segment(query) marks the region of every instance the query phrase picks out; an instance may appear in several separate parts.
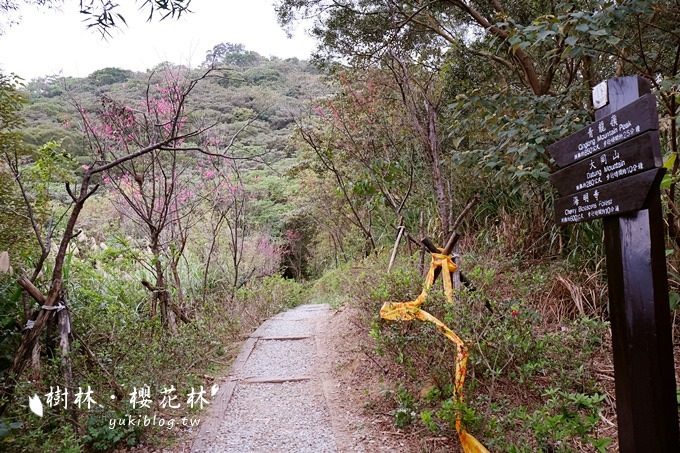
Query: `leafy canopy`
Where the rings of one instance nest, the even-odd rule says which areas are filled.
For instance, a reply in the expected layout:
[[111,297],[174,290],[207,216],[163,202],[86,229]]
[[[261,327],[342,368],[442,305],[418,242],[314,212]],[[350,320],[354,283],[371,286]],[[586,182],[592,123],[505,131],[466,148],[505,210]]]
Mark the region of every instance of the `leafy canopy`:
[[[110,30],[126,24],[125,17],[119,12],[120,4],[111,0],[80,0],[80,13],[84,16],[87,27],[96,29],[104,36],[110,35]],[[192,12],[188,9],[192,0],[143,0],[138,10],[147,16],[147,21],[151,21],[157,18],[161,20],[168,18],[180,18],[183,14]],[[0,16],[8,16],[17,11],[23,5],[36,5],[40,7],[50,8],[57,7],[63,4],[63,0],[0,0]],[[0,25],[0,35],[4,32],[1,24]]]

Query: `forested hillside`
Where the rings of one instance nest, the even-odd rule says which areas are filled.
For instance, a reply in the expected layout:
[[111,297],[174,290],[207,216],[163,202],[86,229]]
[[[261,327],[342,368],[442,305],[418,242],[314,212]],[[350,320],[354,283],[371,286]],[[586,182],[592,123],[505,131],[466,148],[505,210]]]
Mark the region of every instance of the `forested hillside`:
[[[197,69],[161,64],[146,74],[106,67],[83,78],[48,78],[23,82],[10,75],[1,76],[0,252],[3,395],[2,445],[12,449],[60,448],[106,450],[124,444],[161,442],[167,435],[138,426],[112,430],[107,423],[129,412],[132,399],[147,387],[157,396],[173,385],[182,393],[211,386],[211,377],[225,370],[239,339],[275,311],[306,301],[358,306],[361,326],[375,341],[367,354],[385,381],[378,400],[366,401],[366,412],[389,413],[399,434],[417,438],[414,445],[426,451],[432,438],[454,443],[461,426],[492,451],[608,451],[617,449],[617,428],[602,221],[557,227],[554,220],[555,193],[547,177],[556,168],[545,147],[593,120],[592,88],[604,79],[635,74],[649,79],[658,102],[661,145],[667,174],[662,183],[673,340],[678,343],[677,312],[680,300],[680,212],[678,208],[678,113],[680,98],[680,18],[676,2],[664,0],[535,2],[351,2],[353,9],[332,0],[279,0],[276,5],[282,27],[312,16],[319,49],[312,62],[264,57],[232,43],[216,45]],[[381,304],[416,300],[430,262],[422,237],[442,248],[455,231],[461,234],[455,252],[467,284],[455,289],[453,304],[436,285],[423,306],[462,338],[469,350],[464,398],[460,394],[455,348],[431,323],[381,321]],[[102,404],[87,410],[63,410],[54,398],[39,423],[24,404],[32,394],[62,396],[64,389],[94,389]],[[186,414],[169,406],[160,410],[167,418]]]
[[[183,393],[192,382],[208,387],[201,377],[207,370],[223,371],[234,352],[224,349],[282,307],[298,304],[302,287],[298,282],[314,273],[308,264],[315,227],[306,209],[300,180],[294,176],[300,146],[292,140],[297,120],[313,101],[329,93],[318,71],[303,61],[266,58],[235,44],[219,44],[207,53],[204,66],[192,70],[164,63],[144,74],[117,68],[103,68],[84,78],[44,78],[21,84],[7,75],[3,79],[3,95],[8,96],[6,126],[15,146],[3,148],[2,236],[3,371],[5,416],[3,440],[9,448],[38,448],[37,439],[100,450],[110,448],[122,441],[138,443],[144,427],[130,427],[111,432],[107,421],[125,413],[131,389],[174,385]],[[50,399],[50,416],[37,430],[22,421],[31,414],[15,402],[35,393],[65,392],[88,385],[98,395],[115,395],[111,403],[80,415],[63,411]],[[46,306],[68,307],[70,321],[44,320],[41,335],[32,339],[21,333],[41,322],[38,300]],[[13,381],[14,374],[31,380]]]

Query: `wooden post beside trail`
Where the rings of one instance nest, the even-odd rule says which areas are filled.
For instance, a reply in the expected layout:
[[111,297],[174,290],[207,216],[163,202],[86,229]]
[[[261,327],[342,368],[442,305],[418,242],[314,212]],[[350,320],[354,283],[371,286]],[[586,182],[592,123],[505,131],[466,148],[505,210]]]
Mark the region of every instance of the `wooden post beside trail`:
[[680,452],[675,378],[665,255],[665,244],[659,184],[664,173],[660,151],[656,99],[650,92],[650,83],[644,79],[634,76],[610,79],[594,89],[594,104],[597,108],[594,123],[548,147],[548,151],[561,169],[549,176],[561,197],[556,202],[556,221],[560,225],[604,218],[610,312],[614,361],[619,445],[620,452]]

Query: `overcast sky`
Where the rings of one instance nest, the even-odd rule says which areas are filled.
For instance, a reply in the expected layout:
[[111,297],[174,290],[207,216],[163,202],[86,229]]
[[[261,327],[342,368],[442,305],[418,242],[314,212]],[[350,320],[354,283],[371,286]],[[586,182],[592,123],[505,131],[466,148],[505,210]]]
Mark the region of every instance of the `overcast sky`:
[[162,22],[146,23],[144,13],[137,12],[136,7],[143,2],[130,0],[120,3],[133,5],[128,9],[120,9],[129,25],[112,33],[113,37],[104,42],[98,32],[87,29],[78,10],[78,1],[66,0],[66,5],[59,11],[27,7],[22,10],[20,23],[5,30],[5,34],[0,37],[0,69],[6,73],[12,72],[26,79],[58,74],[66,76],[84,77],[98,69],[113,67],[143,71],[165,61],[196,67],[203,62],[206,52],[215,45],[223,42],[242,43],[246,48],[265,56],[309,58],[315,44],[302,28],[296,30],[291,40],[277,24],[272,0],[192,0],[191,7],[193,13],[182,17],[179,21],[168,19]]

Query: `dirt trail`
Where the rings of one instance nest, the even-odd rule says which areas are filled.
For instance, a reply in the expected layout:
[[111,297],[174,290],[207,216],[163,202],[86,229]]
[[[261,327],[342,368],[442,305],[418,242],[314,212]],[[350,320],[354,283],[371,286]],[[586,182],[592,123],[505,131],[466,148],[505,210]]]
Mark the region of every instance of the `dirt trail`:
[[304,305],[271,318],[261,325],[244,344],[218,394],[196,437],[190,442],[190,452],[374,452],[419,451],[424,448],[431,451],[452,451],[449,444],[436,439],[424,439],[394,429],[389,411],[375,406],[376,401],[385,400],[380,395],[385,383],[382,366],[365,354],[367,337],[366,328],[358,324],[354,311],[348,309],[334,310],[327,305]]
[[318,340],[332,312],[327,305],[305,305],[278,315],[262,324],[245,343],[232,368],[231,373],[216,400],[209,418],[204,423],[192,447],[192,452],[237,452],[260,451],[333,452],[344,450],[347,446],[334,432],[332,419],[324,392],[324,375]]

